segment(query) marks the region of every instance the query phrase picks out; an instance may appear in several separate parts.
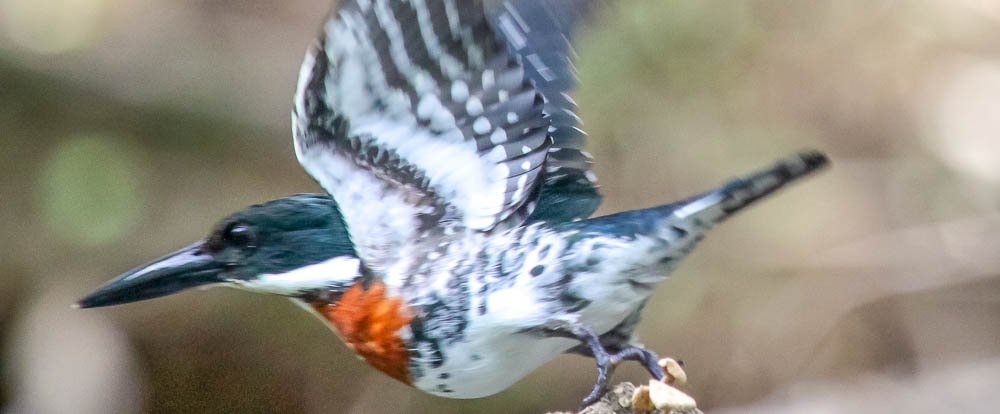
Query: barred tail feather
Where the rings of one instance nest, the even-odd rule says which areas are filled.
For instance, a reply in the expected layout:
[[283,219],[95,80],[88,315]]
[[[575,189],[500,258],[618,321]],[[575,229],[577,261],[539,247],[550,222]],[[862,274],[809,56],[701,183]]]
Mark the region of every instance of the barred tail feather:
[[809,150],[782,159],[772,166],[743,177],[735,179],[716,189],[690,199],[675,206],[673,213],[677,218],[702,221],[707,224],[720,222],[746,207],[778,190],[786,185],[821,169],[829,163],[829,159],[822,152]]

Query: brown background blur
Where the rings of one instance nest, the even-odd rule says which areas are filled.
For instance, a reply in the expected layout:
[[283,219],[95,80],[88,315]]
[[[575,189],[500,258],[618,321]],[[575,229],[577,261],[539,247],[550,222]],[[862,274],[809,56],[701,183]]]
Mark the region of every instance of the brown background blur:
[[[663,203],[696,192],[803,147],[821,148],[833,156],[834,168],[781,194],[720,227],[656,294],[639,331],[648,346],[687,361],[691,394],[712,412],[994,412],[1000,404],[1000,149],[1000,2],[989,0],[702,1],[625,0],[580,36],[582,86],[577,94],[606,198],[601,214]],[[70,310],[69,304],[108,278],[203,236],[216,219],[253,202],[318,189],[296,163],[291,146],[289,110],[300,58],[330,5],[325,0],[0,0],[0,413],[381,412],[534,412],[574,408],[595,377],[591,360],[563,356],[496,397],[470,401],[441,400],[402,386],[361,363],[322,325],[284,299],[218,288],[101,310]],[[642,370],[626,364],[614,379],[645,381]]]

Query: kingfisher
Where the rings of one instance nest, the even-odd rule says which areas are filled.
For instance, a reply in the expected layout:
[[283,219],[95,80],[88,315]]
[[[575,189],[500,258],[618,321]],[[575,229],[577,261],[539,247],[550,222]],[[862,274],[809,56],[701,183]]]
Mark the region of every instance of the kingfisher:
[[597,401],[617,363],[637,360],[656,380],[665,377],[656,354],[637,342],[634,332],[649,296],[714,225],[793,181],[821,169],[829,160],[819,151],[802,151],[760,170],[678,202],[593,218],[601,199],[571,92],[576,82],[571,39],[575,28],[609,5],[600,0],[343,0],[334,8],[305,57],[294,98],[292,120],[294,150],[300,164],[329,194],[298,194],[245,208],[221,220],[203,240],[119,276],[77,302],[81,308],[115,305],[163,296],[198,286],[220,285],[288,297],[325,321],[363,360],[395,379],[429,393],[448,398],[478,398],[498,393],[555,357],[568,352],[591,357],[598,368],[595,382],[583,405]]

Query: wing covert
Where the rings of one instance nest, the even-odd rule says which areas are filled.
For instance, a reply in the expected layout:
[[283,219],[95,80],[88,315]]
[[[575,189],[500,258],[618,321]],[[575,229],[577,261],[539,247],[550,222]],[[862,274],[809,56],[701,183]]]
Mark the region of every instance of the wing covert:
[[358,252],[374,264],[428,232],[454,230],[458,227],[487,232],[510,217],[524,218],[534,205],[551,144],[549,119],[544,116],[545,101],[527,77],[524,66],[493,31],[479,1],[448,0],[345,0],[333,13],[302,65],[293,115],[296,154],[306,170],[339,202]]

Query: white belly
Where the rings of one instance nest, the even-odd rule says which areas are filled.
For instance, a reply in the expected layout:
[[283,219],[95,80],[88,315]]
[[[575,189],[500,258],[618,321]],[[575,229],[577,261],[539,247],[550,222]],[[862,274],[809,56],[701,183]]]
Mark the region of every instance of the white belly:
[[439,367],[423,364],[420,375],[413,384],[426,392],[449,398],[475,398],[488,396],[502,391],[535,369],[576,345],[574,340],[555,338],[543,338],[534,333],[524,332],[528,328],[540,326],[553,316],[542,300],[535,296],[538,292],[531,278],[519,278],[512,286],[492,293],[486,298],[488,311],[484,314],[471,317],[461,340],[450,344],[443,344],[441,350],[443,361]]
[[[553,314],[546,301],[533,296],[540,291],[527,279],[521,279],[525,284],[518,283],[510,288],[495,292],[488,297],[490,312],[470,320],[462,341],[442,347],[443,363],[437,368],[422,363],[421,375],[414,382],[415,386],[428,393],[449,398],[479,398],[499,393],[544,364],[581,343],[577,340],[561,338],[546,338],[537,333],[524,331],[531,328],[543,326],[548,321],[571,318],[571,315]],[[634,296],[627,301],[616,295],[606,295],[579,314],[581,322],[599,334],[610,330],[634,311],[640,302]],[[609,302],[610,297],[618,300]]]
[[493,340],[487,347],[475,346],[473,342],[459,344],[447,348],[447,360],[440,368],[426,370],[421,378],[415,381],[415,386],[426,392],[443,397],[464,399],[486,397],[503,391],[542,365],[576,345],[572,340],[557,338],[548,338],[544,339],[524,334],[516,334]]

